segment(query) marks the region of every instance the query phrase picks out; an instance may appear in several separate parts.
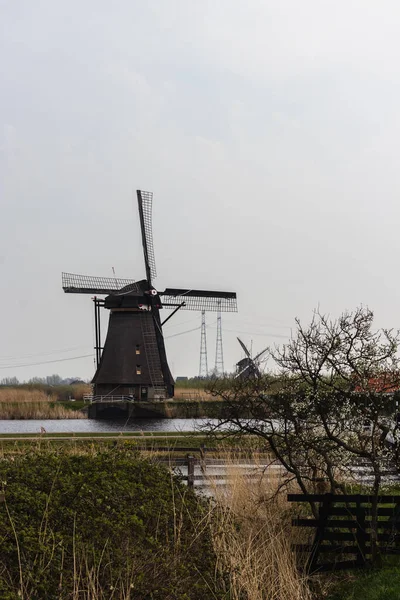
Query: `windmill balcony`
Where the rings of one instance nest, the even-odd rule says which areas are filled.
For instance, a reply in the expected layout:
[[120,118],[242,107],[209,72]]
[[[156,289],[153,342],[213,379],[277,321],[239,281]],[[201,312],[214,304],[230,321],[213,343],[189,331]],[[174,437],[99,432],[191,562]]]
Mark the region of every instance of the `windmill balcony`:
[[126,402],[132,402],[138,399],[133,396],[119,395],[96,395],[88,394],[83,396],[84,403],[89,403],[98,402],[103,403]]
[[[143,399],[140,400],[139,398],[132,395],[97,395],[87,394],[83,396],[84,402],[89,404],[94,403],[117,403],[134,402],[143,401]],[[163,392],[159,392],[154,395],[154,400],[166,400],[166,395],[164,390]]]

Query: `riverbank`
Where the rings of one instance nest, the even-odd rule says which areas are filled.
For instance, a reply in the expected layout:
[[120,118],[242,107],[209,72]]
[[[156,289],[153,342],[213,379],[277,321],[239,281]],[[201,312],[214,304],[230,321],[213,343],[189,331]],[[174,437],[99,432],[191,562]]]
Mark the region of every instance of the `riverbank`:
[[83,419],[87,418],[87,411],[78,406],[66,406],[62,403],[54,401],[42,400],[44,401],[20,402],[0,403],[0,420],[43,420],[56,419],[60,420],[73,419]]
[[[57,391],[55,387],[48,386],[44,389],[34,386],[30,388],[23,386],[14,388],[6,387],[0,389],[0,420],[17,419],[84,419],[86,416],[83,410],[84,404],[82,399],[86,386],[79,386],[64,386]],[[75,402],[75,396],[80,399]],[[74,397],[74,401],[68,399]]]
[[[35,419],[41,420],[54,419],[87,419],[89,405],[81,401],[58,401],[40,392],[27,395],[25,400],[11,401],[0,401],[0,420]],[[129,403],[129,412],[130,418],[139,419],[179,419],[202,418],[217,418],[224,415],[224,403],[217,400],[196,400],[174,399],[165,401],[151,402],[139,402]]]
[[[8,387],[0,388],[0,420],[35,419],[45,420],[50,419],[84,419],[88,417],[88,404],[83,401],[84,394],[90,392],[90,386],[80,384],[68,386],[28,386]],[[134,418],[176,419],[183,418],[217,418],[223,410],[223,402],[217,400],[202,389],[190,388],[177,388],[175,396],[172,400],[153,402],[138,402],[130,403],[129,417]]]

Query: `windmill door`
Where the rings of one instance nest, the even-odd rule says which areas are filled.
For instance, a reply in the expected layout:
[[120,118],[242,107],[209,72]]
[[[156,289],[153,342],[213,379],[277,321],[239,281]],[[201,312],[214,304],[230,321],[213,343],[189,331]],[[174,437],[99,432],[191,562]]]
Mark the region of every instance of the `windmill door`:
[[143,386],[142,388],[141,386],[141,400],[142,400],[146,401],[148,398],[148,388]]

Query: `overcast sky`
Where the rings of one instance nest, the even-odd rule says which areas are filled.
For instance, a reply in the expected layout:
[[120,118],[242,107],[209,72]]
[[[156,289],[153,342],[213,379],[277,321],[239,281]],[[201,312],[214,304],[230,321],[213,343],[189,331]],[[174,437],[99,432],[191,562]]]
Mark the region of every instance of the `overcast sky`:
[[[306,322],[317,305],[334,317],[363,303],[375,311],[377,327],[400,327],[400,282],[398,265],[400,250],[399,156],[400,134],[400,4],[393,0],[117,0],[0,0],[0,377],[15,376],[22,379],[54,373],[89,378],[93,375],[93,318],[90,297],[62,293],[61,271],[108,276],[143,278],[144,270],[135,195],[136,188],[154,191],[153,227],[158,276],[155,287],[186,287],[237,291],[239,313],[223,315],[224,365],[228,371],[242,355],[236,335],[257,352],[265,346],[284,342],[297,316]],[[183,310],[165,326],[168,357],[174,376],[199,373],[200,314]],[[215,363],[216,314],[207,314],[209,367]]]

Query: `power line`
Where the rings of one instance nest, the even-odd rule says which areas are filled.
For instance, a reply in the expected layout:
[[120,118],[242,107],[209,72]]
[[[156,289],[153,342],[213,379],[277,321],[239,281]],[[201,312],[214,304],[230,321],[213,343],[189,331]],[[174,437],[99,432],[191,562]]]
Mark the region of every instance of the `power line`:
[[84,355],[66,358],[47,361],[41,362],[14,365],[1,366],[0,369],[13,369],[23,367],[35,366],[40,365],[52,363],[56,363],[61,362],[75,360],[83,358],[91,357],[94,355],[92,354],[86,354],[88,355]]
[[[239,333],[244,334],[261,336],[286,339],[290,338],[290,335],[277,334],[266,332],[252,332],[248,331],[236,330],[228,329],[224,328],[224,331],[227,331],[232,332],[236,334]],[[215,326],[211,328],[215,329]]]
[[179,322],[172,321],[172,320],[167,323],[169,324],[165,326],[165,328],[174,327],[179,327],[182,325],[198,320],[197,316],[196,318],[192,318],[178,323]]
[[199,330],[201,327],[202,326],[198,326],[198,327],[188,330],[174,334],[167,336],[164,337],[164,339],[168,339],[170,338],[179,336],[188,333]]
[[17,356],[4,356],[0,357],[0,361],[11,360],[17,360],[35,357],[45,356],[49,356],[61,353],[69,352],[75,350],[80,349],[88,347],[86,345],[84,346],[72,347],[70,348],[59,350],[43,352],[44,353],[38,353],[28,354]]
[[[164,336],[164,339],[167,339],[178,336],[195,331],[199,331],[197,330],[201,329],[201,325],[198,327],[174,334],[172,334],[168,336]],[[210,325],[206,325],[206,328],[210,328],[211,327],[217,323],[217,321],[213,321],[215,322]]]
[[[240,324],[255,326],[263,328],[264,327],[268,327],[276,329],[292,329],[292,326],[286,325],[281,322],[283,324],[276,324],[264,321],[259,321],[255,322],[254,320],[244,319],[240,318]],[[238,323],[237,322],[237,320],[233,320],[225,317],[224,321],[233,323],[234,322]]]

